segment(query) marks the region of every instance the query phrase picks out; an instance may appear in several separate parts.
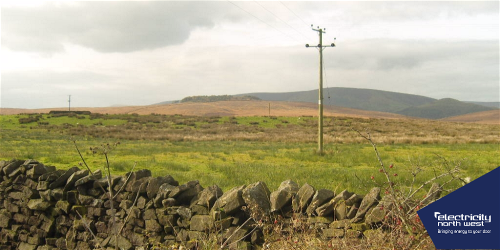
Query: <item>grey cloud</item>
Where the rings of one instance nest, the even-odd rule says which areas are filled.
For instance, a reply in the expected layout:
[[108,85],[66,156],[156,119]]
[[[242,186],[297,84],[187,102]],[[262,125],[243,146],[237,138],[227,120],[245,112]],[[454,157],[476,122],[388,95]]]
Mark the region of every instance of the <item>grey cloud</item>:
[[190,33],[196,28],[210,28],[214,26],[216,21],[224,16],[220,6],[225,3],[211,2],[176,2],[80,2],[75,6],[65,5],[61,6],[47,5],[35,8],[2,8],[2,44],[14,50],[48,52],[55,52],[63,50],[63,43],[67,42],[91,48],[101,52],[129,52],[139,50],[160,48],[166,46],[180,44],[189,38]]
[[91,106],[104,106],[109,105],[108,101],[116,99],[128,88],[124,79],[117,79],[114,77],[86,71],[74,72],[32,71],[24,71],[22,72],[10,72],[2,73],[2,83],[1,87],[2,91],[1,107],[20,107],[31,108],[60,107],[66,105],[67,95],[71,95],[79,100],[75,104]]
[[[128,52],[149,49],[153,49],[180,44],[187,40],[194,29],[201,28],[212,28],[220,21],[241,22],[252,17],[229,3],[212,1],[206,2],[158,1],[144,2],[126,1],[90,2],[78,2],[72,5],[58,4],[48,4],[40,7],[26,8],[2,7],[2,45],[14,50],[52,53],[64,50],[63,43],[72,43],[90,48],[102,52]],[[316,22],[316,15],[320,15],[321,25],[335,31],[338,25],[358,28],[368,26],[371,30],[371,24],[376,25],[381,22],[402,22],[435,18],[441,15],[449,16],[489,14],[498,14],[498,2],[368,2],[332,2],[286,2],[287,6],[308,22]],[[280,10],[290,14],[282,5],[271,5],[273,10]],[[246,4],[238,3],[238,6],[249,9],[256,4],[250,2]],[[329,10],[326,15],[321,10]],[[302,27],[304,32],[310,27]]]
[[[220,46],[203,43],[203,36],[225,34],[216,31],[195,33],[201,41],[190,41],[180,48],[166,46],[184,43],[196,29],[210,29],[224,22],[239,22],[241,29],[261,22],[227,2],[77,2],[76,6],[63,5],[21,9],[13,8],[2,8],[2,44],[12,50],[52,53],[63,51],[65,42],[75,44],[103,52],[125,52],[158,49],[127,54],[99,54],[98,58],[115,65],[103,69],[84,63],[81,58],[68,58],[68,65],[90,71],[61,73],[34,71],[2,72],[2,103],[12,107],[51,107],[67,105],[67,95],[72,93],[76,106],[107,106],[113,104],[146,104],[182,98],[189,95],[229,94],[310,90],[316,88],[318,83],[318,51],[304,48],[304,43],[313,43],[317,38],[307,23],[303,28],[305,36],[312,38],[293,46],[241,46],[237,44]],[[475,40],[466,41],[456,38],[427,40],[380,39],[356,40],[336,35],[338,47],[325,49],[324,56],[326,70],[325,87],[352,87],[377,89],[425,95],[437,98],[450,97],[462,100],[498,101],[499,54],[498,40],[486,41]],[[319,20],[326,23],[314,23],[328,28],[326,40],[330,42],[338,24],[344,31],[361,32],[376,27],[382,22],[410,29],[415,27],[406,27],[406,21],[429,19],[442,15],[498,15],[498,2],[471,3],[467,2],[426,3],[402,2],[335,2],[285,2],[285,4],[307,22]],[[286,20],[285,15],[296,21],[288,23],[302,31],[302,23],[280,3],[262,4]],[[253,2],[235,3],[250,12],[260,7]],[[261,18],[273,25],[279,26],[267,18]],[[258,38],[267,39],[260,34],[256,34]],[[230,24],[230,28],[239,28]],[[425,30],[425,26],[416,27]]]
[[366,40],[348,44],[337,44],[341,49],[324,53],[324,58],[329,74],[335,76],[333,85],[338,86],[368,88],[418,94],[436,98],[450,97],[462,100],[488,100],[493,101],[499,99],[498,85],[499,79],[499,56],[498,41],[459,41],[455,42],[439,41],[416,41],[412,40],[402,41]]
[[[455,91],[459,89],[466,95],[481,93],[476,100],[498,100],[498,93],[488,93],[488,89],[498,90],[499,54],[497,41],[465,41],[457,42],[435,41],[395,40],[372,39],[359,41],[339,42],[335,48],[326,48],[323,54],[326,77],[325,86],[332,87],[348,87],[369,88],[419,94],[437,98],[450,97],[471,101],[471,97],[458,96]],[[182,65],[182,79],[177,79],[178,82],[183,82],[198,94],[233,94],[249,92],[264,92],[297,91],[317,88],[318,76],[318,53],[316,49],[306,48],[301,44],[293,47],[249,48],[243,51],[237,47],[213,48],[207,49],[217,55],[215,59],[201,53],[207,48],[199,48],[190,52],[188,57],[193,58],[188,65]],[[181,96],[191,94],[184,92]],[[228,89],[225,93],[220,89]]]
[[96,73],[83,71],[81,72],[64,72],[42,71],[26,71],[22,72],[6,72],[2,74],[2,90],[6,93],[13,91],[21,91],[33,89],[38,89],[42,91],[50,91],[48,92],[56,91],[78,89],[87,89],[96,90],[100,86],[108,86],[113,83],[114,79],[113,77]]
[[[329,9],[334,10],[330,16],[330,20],[341,21],[346,21],[356,25],[360,24],[386,22],[396,22],[416,20],[424,20],[433,19],[437,17],[443,17],[474,16],[487,14],[498,15],[499,1],[324,1],[320,2],[305,2],[286,3],[296,9],[301,9],[302,13],[306,13],[313,16],[318,9]],[[309,18],[314,19],[312,16]]]
[[472,68],[475,67],[483,67],[486,65],[498,65],[499,52],[498,47],[498,41],[459,41],[455,42],[439,41],[396,40],[370,39],[366,40],[347,42],[343,44],[338,44],[338,48],[334,48],[331,54],[325,53],[325,55],[331,62],[331,66],[335,68],[341,68],[351,70],[378,70],[411,69],[416,68],[434,63],[443,62],[455,63],[457,66],[462,65],[467,65]]
[[421,49],[414,46],[411,42],[405,41],[386,41],[375,39],[370,40],[354,41],[349,43],[341,44],[331,52],[331,55],[327,55],[327,59],[332,62],[328,64],[335,68],[339,68],[347,70],[382,70],[405,69],[410,69],[418,66],[426,58],[422,58]]

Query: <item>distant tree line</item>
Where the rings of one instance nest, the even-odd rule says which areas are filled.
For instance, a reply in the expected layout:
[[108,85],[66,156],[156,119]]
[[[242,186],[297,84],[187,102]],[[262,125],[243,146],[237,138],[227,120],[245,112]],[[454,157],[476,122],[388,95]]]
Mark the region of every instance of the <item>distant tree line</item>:
[[245,101],[256,100],[260,100],[260,98],[253,96],[246,95],[242,96],[222,95],[213,95],[209,96],[191,96],[183,98],[180,102],[182,103],[185,102],[208,102],[227,101]]

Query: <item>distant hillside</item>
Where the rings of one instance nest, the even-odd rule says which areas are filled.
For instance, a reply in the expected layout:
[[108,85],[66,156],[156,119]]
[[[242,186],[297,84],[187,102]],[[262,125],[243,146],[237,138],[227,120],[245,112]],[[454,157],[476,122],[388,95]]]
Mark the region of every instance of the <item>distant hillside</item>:
[[469,101],[465,101],[466,103],[470,103],[479,105],[483,106],[496,108],[500,109],[500,102],[479,102]]
[[495,124],[500,125],[500,109],[494,109],[494,110],[479,112],[472,113],[458,116],[450,117],[442,119],[443,121],[464,122],[488,124]]
[[435,119],[439,119],[447,117],[456,116],[472,113],[491,110],[495,108],[491,108],[479,105],[468,103],[463,102],[453,99],[449,98],[445,98],[433,102],[418,106],[406,108],[406,109],[396,112],[396,113],[408,116],[419,117],[424,118]]
[[[82,110],[89,111],[93,113],[110,114],[136,114],[143,115],[156,114],[175,115],[214,116],[289,116],[293,117],[304,116],[317,116],[317,104],[302,102],[255,101],[220,101],[218,102],[192,102],[176,103],[163,105],[129,106],[125,107],[79,108],[75,107],[71,110]],[[334,116],[368,118],[401,119],[408,118],[397,114],[353,109],[341,107],[326,106],[324,110],[324,116]],[[35,109],[23,109],[1,108],[0,115],[6,115],[26,113],[47,113],[52,110],[67,110],[67,108]]]
[[[432,119],[437,119],[477,112],[491,110],[495,108],[495,102],[489,103],[485,102],[476,104],[472,102],[463,102],[448,98],[439,100],[423,96],[379,90],[334,87],[324,89],[324,105],[330,105],[372,111],[388,112],[408,116]],[[311,90],[309,91],[290,92],[278,93],[250,93],[244,94],[258,97],[262,100],[275,101],[288,101],[318,103],[318,90]]]
[[[324,104],[329,105],[374,111],[389,112],[394,113],[410,107],[422,105],[433,102],[437,99],[421,96],[394,92],[366,89],[346,88],[338,87],[324,88]],[[318,90],[311,90],[309,91],[290,92],[280,93],[249,93],[243,95],[248,95],[255,96],[263,100],[280,101],[286,101],[305,102],[318,103]]]
[[[423,96],[387,91],[339,87],[324,88],[324,105],[330,106],[343,107],[371,111],[387,112],[395,114],[431,119],[437,119],[471,113],[485,111],[500,107],[500,102],[463,102],[451,99],[445,99],[439,100]],[[158,103],[154,105],[160,105],[190,101],[191,102],[210,102],[210,98],[216,101],[227,100],[241,100],[233,98],[243,98],[254,97],[258,100],[269,101],[303,102],[318,104],[318,89],[313,90],[292,92],[270,93],[262,92],[241,94],[232,96],[205,96],[189,97],[185,98],[181,101],[171,101]]]
[[[204,103],[196,102],[189,102],[158,105],[114,107],[92,107],[82,108],[74,107],[71,111],[89,111],[93,113],[112,114],[138,114],[142,115],[151,114],[163,114],[172,115],[179,114],[184,115],[207,116],[265,116],[269,115],[278,116],[317,116],[317,103],[301,102],[265,101],[221,101],[219,102],[208,102]],[[393,113],[370,111],[327,105],[324,110],[326,116],[340,116],[351,117],[374,118],[403,119],[407,119],[410,117]],[[442,121],[467,122],[500,125],[500,109],[494,109],[488,111],[478,112],[441,119]],[[26,113],[47,113],[53,110],[60,110],[64,111],[68,109],[63,107],[61,108],[39,109],[22,109],[0,108],[0,115],[6,115]],[[450,102],[459,104],[463,103],[452,99]]]
[[210,96],[191,96],[183,98],[180,102],[182,103],[187,102],[203,102],[201,103],[208,102],[229,101],[243,101],[256,100],[260,100],[258,97],[247,95],[234,96],[230,95],[212,95]]
[[172,101],[166,101],[158,103],[150,104],[153,105],[164,105],[177,103],[181,102],[178,100],[174,100]]

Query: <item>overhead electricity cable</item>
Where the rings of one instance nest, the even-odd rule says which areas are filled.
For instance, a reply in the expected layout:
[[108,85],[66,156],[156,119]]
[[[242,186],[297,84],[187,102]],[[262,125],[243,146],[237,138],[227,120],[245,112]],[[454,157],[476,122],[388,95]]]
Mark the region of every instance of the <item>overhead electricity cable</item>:
[[231,1],[227,1],[232,4],[246,13],[250,15],[256,19],[270,27],[286,36],[287,36],[294,40],[300,42],[295,38],[293,37],[288,34],[287,34],[273,26],[261,19],[237,5]]
[[307,26],[309,26],[309,24],[308,24],[299,16],[287,6],[281,1],[279,2],[285,7],[293,14],[298,18]]
[[262,5],[256,1],[254,0],[254,2],[260,6],[262,8],[271,14],[279,20],[284,23],[289,27],[301,35],[305,38],[308,39],[308,37],[306,36],[301,32],[296,29],[290,25],[285,21],[283,20],[271,11],[266,8]]
[[327,94],[328,98],[327,102],[331,105],[330,100],[331,96],[330,91],[330,87],[328,86],[326,70],[325,62],[323,60],[323,68],[324,82],[326,86]]

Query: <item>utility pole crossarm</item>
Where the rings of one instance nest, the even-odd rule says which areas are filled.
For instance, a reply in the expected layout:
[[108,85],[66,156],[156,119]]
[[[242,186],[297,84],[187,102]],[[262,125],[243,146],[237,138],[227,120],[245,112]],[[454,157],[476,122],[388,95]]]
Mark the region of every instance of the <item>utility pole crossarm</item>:
[[[307,47],[305,48],[313,47],[320,48],[322,49],[326,47],[333,47],[337,46],[333,43],[332,43],[329,45],[323,45],[322,42],[322,34],[325,33],[326,33],[326,28],[322,29],[318,26],[317,29],[313,28],[313,25],[311,25],[311,27],[313,31],[317,31],[319,33],[320,39],[319,44],[315,46],[312,46],[308,44],[304,45]],[[334,39],[335,41],[335,38]]]
[[306,48],[313,47],[318,48],[320,54],[319,71],[319,87],[318,91],[319,97],[318,103],[319,107],[318,136],[318,153],[321,154],[323,153],[323,55],[322,53],[325,47],[335,47],[335,43],[332,43],[328,46],[324,46],[322,42],[322,34],[327,32],[324,31],[327,29],[321,29],[318,25],[317,29],[313,28],[313,27],[312,23],[311,26],[312,30],[318,32],[319,34],[319,44],[316,46],[310,46],[309,44],[305,44]]

